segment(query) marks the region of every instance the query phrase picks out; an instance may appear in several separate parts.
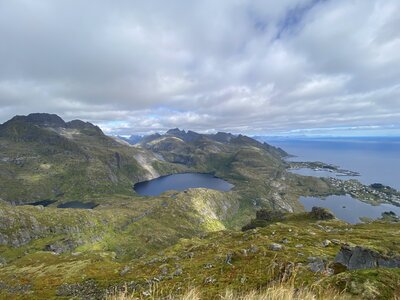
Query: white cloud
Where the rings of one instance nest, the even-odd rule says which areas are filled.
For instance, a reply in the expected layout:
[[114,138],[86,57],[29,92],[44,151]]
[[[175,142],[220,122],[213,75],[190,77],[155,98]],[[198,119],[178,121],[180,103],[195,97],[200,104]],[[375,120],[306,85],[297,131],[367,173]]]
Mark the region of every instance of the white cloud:
[[5,121],[14,115],[38,111],[57,113],[67,119],[80,118],[94,122],[110,133],[130,133],[163,130],[174,127],[205,131],[218,130],[251,133],[265,133],[301,129],[310,127],[325,128],[397,124],[400,111],[399,85],[400,71],[400,3],[396,0],[318,1],[314,0],[256,1],[237,0],[229,1],[151,1],[139,2],[125,0],[114,2],[108,0],[68,1],[34,1],[16,0],[0,2],[0,39],[7,42],[0,45],[0,121]]

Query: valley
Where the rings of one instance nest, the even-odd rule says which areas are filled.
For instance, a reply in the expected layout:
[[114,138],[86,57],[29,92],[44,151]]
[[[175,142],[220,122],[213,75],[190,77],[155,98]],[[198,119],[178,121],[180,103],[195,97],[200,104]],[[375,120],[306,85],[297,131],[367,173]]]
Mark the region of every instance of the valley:
[[[297,286],[316,284],[345,292],[356,297],[370,292],[373,297],[384,299],[388,295],[395,295],[396,290],[373,292],[380,289],[384,281],[393,282],[399,279],[398,269],[386,269],[334,272],[327,272],[340,248],[345,244],[360,245],[391,257],[399,254],[396,238],[400,228],[396,219],[383,219],[363,224],[351,225],[337,219],[315,220],[305,210],[298,197],[322,197],[352,193],[360,200],[396,204],[398,192],[384,186],[365,186],[358,182],[293,174],[288,170],[294,165],[284,159],[288,154],[283,150],[245,136],[226,133],[204,134],[174,129],[165,133],[146,136],[133,146],[117,137],[108,137],[95,125],[78,120],[66,122],[56,115],[44,114],[33,114],[26,116],[17,116],[0,126],[0,297],[35,299],[66,298],[100,299],[113,290],[121,290],[125,286],[138,297],[151,297],[155,286],[159,288],[160,297],[173,293],[182,294],[186,286],[205,287],[205,297],[215,297],[229,287],[238,290],[251,290],[266,286],[281,277],[288,264],[294,264],[302,276],[294,281]],[[166,189],[145,197],[134,189],[135,184],[168,175],[207,174],[229,184],[229,188],[185,188],[174,190]],[[286,216],[280,220],[256,222],[255,228],[242,233],[241,228],[252,221],[259,210],[281,212]],[[310,271],[310,256],[324,263],[321,272]],[[271,249],[273,243],[282,245],[278,251]],[[325,240],[338,242],[323,246]],[[382,281],[370,281],[377,276],[381,276]]]

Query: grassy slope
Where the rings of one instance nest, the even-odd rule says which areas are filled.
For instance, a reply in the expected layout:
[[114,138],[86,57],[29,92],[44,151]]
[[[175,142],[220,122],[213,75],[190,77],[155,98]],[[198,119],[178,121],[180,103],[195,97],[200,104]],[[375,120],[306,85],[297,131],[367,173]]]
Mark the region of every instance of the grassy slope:
[[[282,281],[285,271],[289,270],[289,262],[295,265],[295,276],[291,278],[295,287],[308,286],[324,289],[329,287],[339,291],[343,290],[357,298],[376,299],[390,299],[399,293],[400,273],[399,269],[375,269],[346,272],[331,276],[311,272],[306,265],[308,256],[321,257],[331,262],[341,246],[333,244],[323,248],[322,241],[326,239],[338,239],[340,242],[366,246],[384,253],[399,253],[399,243],[397,238],[400,229],[400,225],[381,222],[357,225],[350,225],[336,220],[328,221],[312,221],[304,214],[290,216],[287,220],[247,232],[221,231],[197,238],[185,239],[155,256],[150,255],[128,262],[114,260],[111,252],[97,251],[88,252],[77,255],[63,254],[58,256],[45,252],[35,252],[17,259],[1,270],[0,282],[6,283],[8,288],[30,284],[35,292],[29,294],[29,298],[55,297],[59,285],[85,282],[88,286],[75,295],[85,296],[85,293],[103,293],[105,289],[114,286],[122,286],[126,283],[131,286],[135,283],[138,295],[155,288],[159,296],[177,294],[191,286],[200,288],[204,297],[210,299],[224,292],[227,288],[242,292],[265,288],[274,283]],[[272,243],[280,243],[283,238],[289,239],[283,251],[271,251],[268,246]],[[231,264],[226,263],[227,254],[232,256]],[[127,270],[124,275],[119,274],[123,269]],[[3,296],[7,295],[7,289],[3,289]],[[301,249],[295,246],[302,243]],[[154,283],[149,287],[149,281]]]
[[[293,211],[301,211],[302,207],[297,200],[299,195],[322,195],[338,192],[322,179],[292,175],[286,172],[286,165],[281,159],[281,152],[243,137],[228,143],[223,143],[207,139],[191,142],[184,142],[177,138],[162,137],[152,141],[145,147],[164,157],[168,161],[152,160],[152,166],[160,175],[183,171],[212,172],[234,184],[235,188],[229,193],[198,189],[180,193],[170,192],[158,197],[140,197],[132,192],[132,184],[149,176],[148,172],[133,158],[139,153],[152,155],[149,151],[119,144],[107,137],[94,134],[90,131],[68,132],[69,137],[46,128],[18,127],[11,130],[11,138],[0,134],[0,196],[8,201],[15,200],[25,202],[56,197],[60,201],[75,199],[95,202],[100,204],[94,211],[47,208],[42,210],[34,207],[14,207],[0,203],[0,237],[7,240],[8,246],[0,246],[0,261],[6,261],[8,265],[1,269],[0,287],[4,284],[3,292],[22,296],[18,289],[25,284],[32,285],[36,296],[54,296],[56,288],[64,282],[80,282],[94,277],[102,287],[132,279],[141,282],[155,274],[162,264],[158,265],[156,269],[142,262],[148,257],[176,243],[182,238],[200,237],[187,243],[195,245],[196,255],[209,259],[219,254],[218,268],[204,269],[200,260],[190,261],[182,260],[185,269],[189,270],[188,282],[176,277],[162,284],[166,291],[172,291],[172,286],[186,284],[202,285],[202,281],[207,274],[225,276],[229,279],[208,289],[211,296],[228,286],[239,288],[237,275],[229,275],[230,269],[221,262],[226,252],[249,244],[253,241],[252,235],[226,231],[201,239],[205,233],[222,230],[239,228],[252,218],[256,209],[263,207]],[[253,288],[265,283],[268,278],[260,274],[256,262],[267,268],[271,263],[271,257],[256,252],[257,261],[240,257],[239,262],[246,271],[246,287]],[[59,256],[43,251],[46,245],[63,243],[67,240],[75,244],[74,248]],[[303,237],[307,237],[305,228],[312,228],[308,221],[300,219],[292,220]],[[396,227],[390,228],[385,225],[375,225],[377,237],[381,235],[380,226],[387,231],[382,237],[391,242],[389,235]],[[119,273],[129,260],[140,258],[129,263],[134,271],[121,278]],[[254,242],[262,250],[272,238],[267,234]],[[183,241],[169,252],[182,256],[187,242]],[[324,255],[332,256],[335,249],[321,249],[309,246],[309,253],[318,249]],[[294,259],[294,251],[285,251],[281,261]],[[374,233],[373,228],[368,226],[368,232],[356,242],[366,242],[369,235]],[[171,268],[179,268],[180,261],[171,260]],[[21,247],[11,248],[12,241],[16,241]],[[316,242],[315,236],[311,236],[310,241]]]
[[[149,174],[134,158],[138,152],[135,148],[120,144],[99,132],[93,133],[83,129],[61,129],[43,128],[27,123],[18,121],[3,126],[0,131],[0,197],[9,202],[29,202],[46,199],[83,199],[92,197],[97,194],[115,194],[134,195],[131,187],[134,183],[148,178]],[[176,166],[160,161],[159,164],[161,172],[167,173],[180,170]]]

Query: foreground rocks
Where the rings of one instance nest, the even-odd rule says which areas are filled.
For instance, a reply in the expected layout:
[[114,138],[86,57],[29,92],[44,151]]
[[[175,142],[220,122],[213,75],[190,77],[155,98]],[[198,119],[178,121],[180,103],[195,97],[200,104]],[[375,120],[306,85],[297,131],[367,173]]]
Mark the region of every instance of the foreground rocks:
[[386,268],[400,268],[400,256],[387,256],[383,255],[378,252],[371,249],[365,248],[358,246],[354,247],[346,246],[342,246],[339,252],[336,256],[334,261],[336,265],[342,266],[350,270],[366,269],[383,267]]

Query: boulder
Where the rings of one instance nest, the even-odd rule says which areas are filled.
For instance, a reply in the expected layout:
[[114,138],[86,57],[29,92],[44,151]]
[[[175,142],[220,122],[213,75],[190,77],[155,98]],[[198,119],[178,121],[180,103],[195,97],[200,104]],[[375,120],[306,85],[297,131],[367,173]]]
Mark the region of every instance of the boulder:
[[324,240],[322,243],[323,247],[326,247],[330,246],[332,242],[329,240]]
[[325,263],[322,258],[319,258],[314,260],[310,262],[309,262],[308,266],[311,271],[315,273],[320,272],[324,272],[326,268]]
[[284,249],[284,246],[276,243],[273,243],[269,245],[269,249],[273,251],[280,251]]
[[319,220],[327,220],[334,219],[335,217],[330,211],[324,208],[320,207],[312,207],[312,209],[309,215],[311,218]]
[[391,268],[400,268],[400,256],[386,256],[374,250],[358,246],[354,247],[350,247],[344,244],[336,256],[334,262],[345,267],[350,270],[365,269],[376,268],[380,267]]

